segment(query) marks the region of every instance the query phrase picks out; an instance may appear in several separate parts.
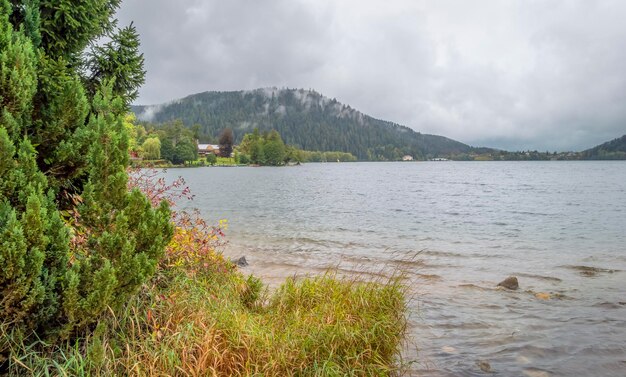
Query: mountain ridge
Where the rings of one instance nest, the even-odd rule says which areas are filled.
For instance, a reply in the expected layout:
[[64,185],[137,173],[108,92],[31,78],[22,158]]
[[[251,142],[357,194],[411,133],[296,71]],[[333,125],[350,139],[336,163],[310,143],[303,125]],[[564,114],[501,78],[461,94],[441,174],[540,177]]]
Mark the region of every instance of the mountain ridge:
[[474,148],[455,140],[439,135],[423,134],[400,124],[372,117],[334,99],[322,95],[314,90],[279,88],[272,87],[237,91],[209,91],[198,93],[157,105],[133,106],[132,110],[140,120],[161,123],[180,119],[187,128],[199,124],[200,138],[213,139],[226,127],[232,128],[235,134],[236,142],[240,141],[244,134],[252,131],[255,127],[262,131],[276,129],[287,143],[309,150],[350,152],[362,160],[396,160],[405,155],[411,155],[417,158],[424,158],[471,152]]

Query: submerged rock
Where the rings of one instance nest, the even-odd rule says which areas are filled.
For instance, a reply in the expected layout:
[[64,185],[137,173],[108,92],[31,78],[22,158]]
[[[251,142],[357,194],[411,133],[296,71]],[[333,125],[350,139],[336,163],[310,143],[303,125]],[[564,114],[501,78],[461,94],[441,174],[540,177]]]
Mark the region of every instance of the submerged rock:
[[550,374],[547,372],[542,370],[536,369],[528,369],[523,371],[524,375],[530,377],[550,377]]
[[537,292],[539,293],[535,293],[535,297],[542,300],[547,300],[551,299],[551,295],[549,293],[541,292]]
[[480,369],[482,371],[487,373],[491,373],[492,371],[490,363],[484,360],[478,360],[476,363],[476,364]]
[[586,266],[582,265],[578,265],[576,266],[565,266],[565,267],[578,271],[581,276],[588,277],[595,277],[597,274],[602,273],[608,273],[613,274],[611,273],[622,272],[619,270],[602,268]]
[[233,261],[233,263],[240,267],[243,267],[248,266],[248,263],[245,257],[246,256],[243,256]]
[[458,353],[456,348],[449,346],[444,346],[440,349],[445,353],[450,354],[454,354]]
[[510,276],[498,284],[497,286],[500,286],[510,290],[516,290],[519,288],[518,279],[514,276]]

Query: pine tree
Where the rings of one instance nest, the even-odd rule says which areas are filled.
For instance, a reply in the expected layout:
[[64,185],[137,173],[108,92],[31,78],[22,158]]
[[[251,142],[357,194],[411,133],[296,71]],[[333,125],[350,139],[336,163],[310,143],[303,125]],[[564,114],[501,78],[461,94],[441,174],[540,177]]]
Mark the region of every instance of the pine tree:
[[115,95],[122,95],[125,101],[125,105],[129,106],[131,102],[137,98],[138,94],[138,88],[144,83],[145,71],[143,68],[143,55],[137,53],[139,45],[138,33],[131,22],[131,25],[118,31],[111,36],[111,41],[101,46],[95,46],[93,50],[90,54],[86,66],[88,70],[89,74],[88,86],[90,93],[94,93],[103,82],[103,80],[114,78],[113,91]]
[[234,137],[233,132],[231,128],[225,128],[221,133],[219,137],[219,141],[220,157],[230,157],[233,151]]
[[[138,51],[138,35],[132,26],[115,32],[113,13],[119,5],[119,0],[98,0],[89,2],[34,0],[14,1],[0,0],[0,324],[7,334],[35,334],[39,337],[70,336],[99,318],[107,308],[118,309],[154,274],[157,263],[172,235],[168,204],[153,208],[142,192],[127,190],[128,140],[123,118],[144,79],[143,58]],[[87,51],[89,44],[105,34],[111,37],[111,43]],[[0,338],[0,354],[7,342]]]

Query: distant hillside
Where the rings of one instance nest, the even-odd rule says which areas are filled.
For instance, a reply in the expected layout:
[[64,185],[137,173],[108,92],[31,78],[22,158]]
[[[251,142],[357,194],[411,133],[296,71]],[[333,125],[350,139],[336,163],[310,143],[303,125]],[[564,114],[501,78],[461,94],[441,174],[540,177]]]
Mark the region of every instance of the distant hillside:
[[249,91],[223,92],[206,92],[192,95],[166,104],[147,106],[134,106],[133,110],[140,120],[158,123],[181,119],[186,126],[200,125],[200,137],[208,140],[214,138],[226,127],[232,128],[237,142],[256,127],[261,131],[278,130],[285,142],[306,150],[335,151],[350,152],[362,160],[396,160],[406,154],[423,158],[470,152],[472,148],[467,145],[445,137],[418,133],[409,128],[394,123],[373,118],[337,101],[310,90],[265,88]]
[[626,159],[626,134],[620,137],[604,143],[589,149],[581,152],[582,158],[587,159]]

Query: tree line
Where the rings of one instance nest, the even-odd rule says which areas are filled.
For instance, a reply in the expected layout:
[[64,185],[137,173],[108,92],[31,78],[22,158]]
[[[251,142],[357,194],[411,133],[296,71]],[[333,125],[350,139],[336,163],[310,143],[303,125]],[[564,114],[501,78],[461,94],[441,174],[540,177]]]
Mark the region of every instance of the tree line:
[[318,151],[306,151],[284,143],[280,134],[275,130],[268,132],[261,133],[256,127],[252,133],[245,134],[240,145],[236,148],[236,152],[241,163],[247,163],[276,166],[283,165],[290,163],[313,162],[353,162],[358,159],[350,153],[331,151],[322,152]]
[[[278,166],[290,163],[315,162],[350,162],[358,159],[350,153],[334,151],[307,151],[285,143],[277,130],[262,132],[256,127],[251,133],[241,135],[241,144],[235,145],[236,136],[231,128],[225,128],[215,137],[205,139],[219,146],[219,157],[234,157],[234,163]],[[144,122],[134,123],[131,115],[127,120],[130,139],[129,147],[131,156],[141,157],[146,160],[157,161],[161,160],[178,165],[186,163],[191,163],[199,159],[197,142],[200,138],[197,127],[188,128],[179,120],[157,124]],[[216,155],[210,153],[205,156],[206,164],[216,164]]]

